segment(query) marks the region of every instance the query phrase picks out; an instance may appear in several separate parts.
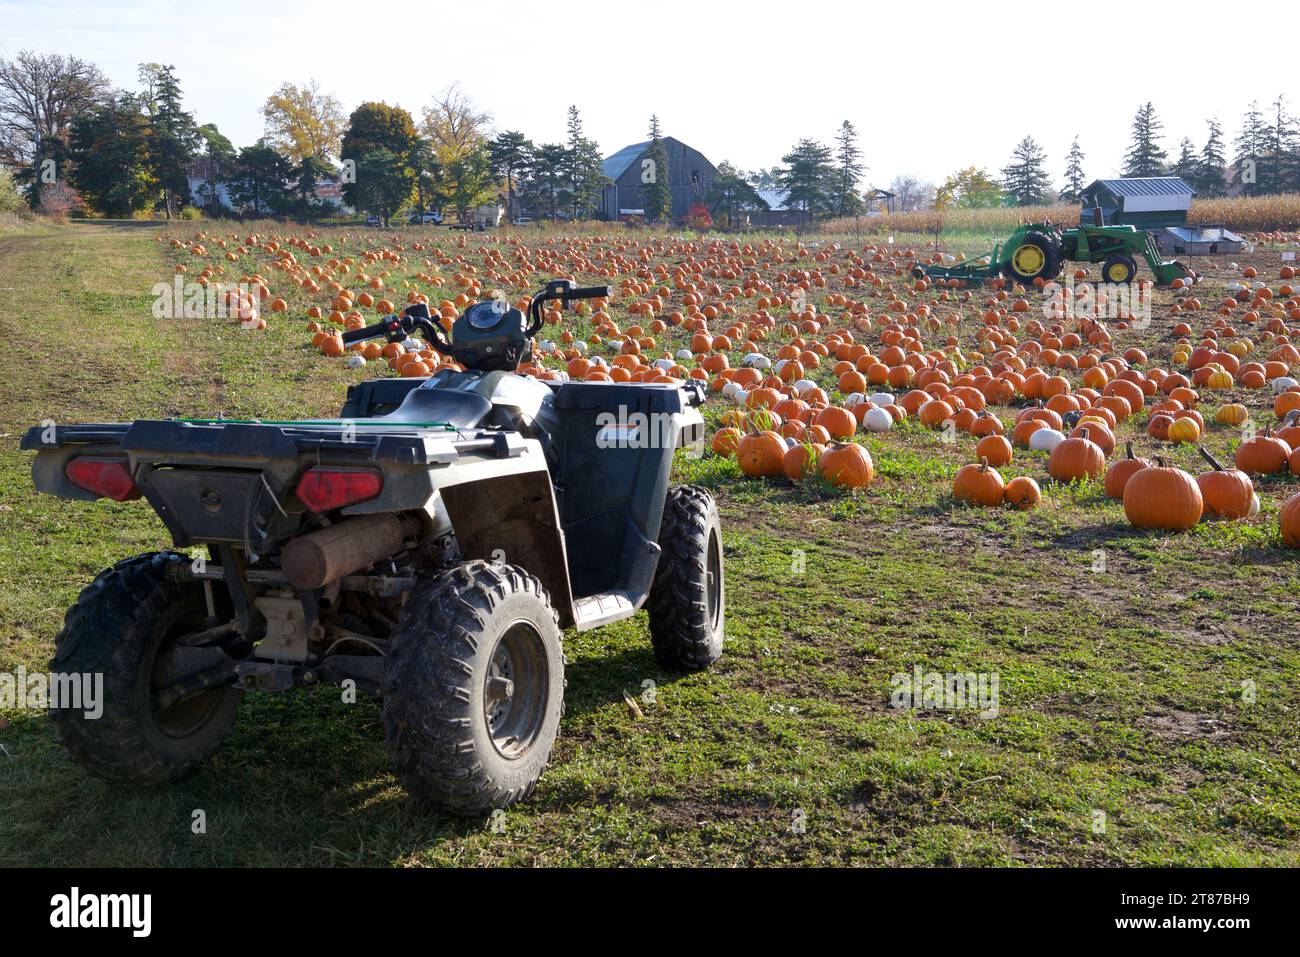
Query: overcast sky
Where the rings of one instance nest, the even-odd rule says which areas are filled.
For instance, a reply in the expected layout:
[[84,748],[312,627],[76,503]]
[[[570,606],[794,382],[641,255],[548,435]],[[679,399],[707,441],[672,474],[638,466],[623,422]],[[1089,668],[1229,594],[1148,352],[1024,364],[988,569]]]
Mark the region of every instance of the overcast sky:
[[70,2],[0,0],[0,57],[25,49],[78,55],[98,64],[117,86],[135,89],[138,62],[174,63],[190,109],[200,122],[213,122],[238,146],[249,145],[263,133],[260,106],[281,82],[315,79],[349,111],[366,100],[382,100],[418,114],[436,93],[455,81],[504,129],[519,129],[538,143],[563,140],[566,108],[575,103],[605,156],[645,137],[650,113],[658,113],[664,132],[700,150],[715,163],[726,159],[745,169],[772,166],[802,136],[830,142],[844,118],[856,125],[868,170],[864,184],[885,185],[899,172],[934,181],[973,163],[997,173],[1020,138],[1031,133],[1049,154],[1049,171],[1058,186],[1071,139],[1079,134],[1089,178],[1117,175],[1135,108],[1150,98],[1165,126],[1165,146],[1172,158],[1185,134],[1200,147],[1209,117],[1219,116],[1230,144],[1250,99],[1267,105],[1283,92],[1300,113],[1300,89],[1288,80],[1294,61],[1284,52],[1251,51],[1260,36],[1291,20],[1288,7],[1258,2],[1239,7],[1100,2],[1031,4],[1018,30],[1013,6],[939,0],[906,3],[631,0],[324,2],[223,0],[211,4],[122,0]]

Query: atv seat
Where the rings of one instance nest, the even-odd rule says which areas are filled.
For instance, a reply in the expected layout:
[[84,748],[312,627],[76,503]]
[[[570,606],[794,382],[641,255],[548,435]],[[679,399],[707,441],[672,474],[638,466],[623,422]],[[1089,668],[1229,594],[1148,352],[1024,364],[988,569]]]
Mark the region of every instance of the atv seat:
[[460,428],[472,428],[482,425],[493,411],[493,404],[485,397],[475,392],[435,388],[412,388],[396,409],[384,415],[374,417],[371,421],[397,424],[432,423],[444,423]]

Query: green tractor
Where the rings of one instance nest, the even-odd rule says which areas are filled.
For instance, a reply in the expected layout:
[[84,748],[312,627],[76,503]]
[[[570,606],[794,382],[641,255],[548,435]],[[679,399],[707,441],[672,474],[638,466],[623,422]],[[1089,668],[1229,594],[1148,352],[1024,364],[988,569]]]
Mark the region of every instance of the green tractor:
[[1162,260],[1154,239],[1147,233],[1131,225],[1097,225],[1063,229],[1050,223],[1021,224],[1008,240],[995,246],[990,254],[954,265],[917,265],[912,272],[919,278],[956,280],[977,284],[1000,275],[1029,287],[1037,279],[1050,281],[1060,274],[1063,263],[1070,261],[1100,263],[1103,282],[1120,284],[1133,282],[1137,274],[1137,257],[1144,258],[1159,285],[1169,285],[1179,278],[1189,284],[1200,278],[1195,271],[1175,260]]

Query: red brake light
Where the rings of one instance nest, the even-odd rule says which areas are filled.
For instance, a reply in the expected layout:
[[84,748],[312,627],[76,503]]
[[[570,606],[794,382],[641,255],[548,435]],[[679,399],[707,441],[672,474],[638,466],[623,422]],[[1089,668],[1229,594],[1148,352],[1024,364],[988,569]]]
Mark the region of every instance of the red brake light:
[[296,489],[296,496],[312,511],[321,512],[343,507],[373,498],[379,494],[383,486],[382,475],[376,471],[361,469],[335,469],[313,468],[305,472]]
[[127,460],[120,458],[77,457],[70,460],[65,467],[65,474],[70,482],[97,495],[121,502],[141,498],[141,493],[134,484]]

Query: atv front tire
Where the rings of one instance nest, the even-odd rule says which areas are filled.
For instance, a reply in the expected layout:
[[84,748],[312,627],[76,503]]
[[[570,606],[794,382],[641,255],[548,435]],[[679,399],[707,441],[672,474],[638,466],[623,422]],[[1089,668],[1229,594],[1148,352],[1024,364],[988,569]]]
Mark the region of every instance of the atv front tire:
[[709,492],[697,486],[677,486],[668,491],[658,542],[661,552],[651,591],[646,603],[653,651],[657,660],[666,667],[678,671],[697,671],[708,667],[721,657],[724,638],[725,589],[720,520],[717,507]]
[[217,687],[162,709],[157,694],[167,686],[166,673],[175,638],[205,629],[207,608],[202,585],[174,583],[164,573],[170,563],[189,560],[174,552],[155,552],[127,559],[100,573],[67,612],[50,668],[57,675],[102,676],[102,715],[88,718],[86,702],[51,702],[50,717],[60,739],[74,762],[90,773],[119,786],[150,787],[184,779],[223,742],[233,724],[243,692],[234,685]]
[[539,579],[517,566],[472,560],[418,584],[410,595],[394,633],[386,667],[383,713],[386,744],[394,773],[408,793],[462,816],[474,816],[521,801],[531,793],[548,762],[559,729],[564,685],[562,644],[558,618]]

